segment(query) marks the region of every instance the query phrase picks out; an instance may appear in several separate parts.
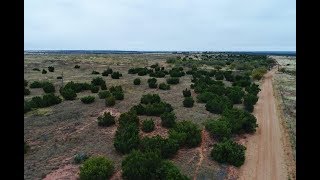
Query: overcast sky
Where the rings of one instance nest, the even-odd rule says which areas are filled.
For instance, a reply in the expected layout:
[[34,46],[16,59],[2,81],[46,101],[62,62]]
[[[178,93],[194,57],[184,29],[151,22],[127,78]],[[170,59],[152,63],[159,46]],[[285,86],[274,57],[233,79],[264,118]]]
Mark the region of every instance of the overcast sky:
[[57,50],[61,49],[96,50],[160,50],[169,51],[173,50],[200,51],[274,51],[281,50],[296,51],[296,0],[47,0],[26,0],[24,11],[24,41],[25,50]]

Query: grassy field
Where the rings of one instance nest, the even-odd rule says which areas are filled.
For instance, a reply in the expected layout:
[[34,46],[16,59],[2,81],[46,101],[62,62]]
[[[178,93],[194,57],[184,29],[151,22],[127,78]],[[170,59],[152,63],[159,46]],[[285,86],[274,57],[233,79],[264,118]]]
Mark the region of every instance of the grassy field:
[[[157,63],[169,69],[172,65],[166,63],[167,58],[174,55],[163,54],[159,55],[155,54],[150,54],[126,55],[122,54],[120,55],[25,55],[25,65],[24,70],[25,78],[28,82],[47,80],[55,84],[56,90],[56,95],[59,95],[58,91],[62,84],[61,80],[56,78],[63,73],[64,79],[64,84],[71,81],[78,82],[91,82],[92,78],[99,76],[106,80],[107,86],[121,85],[125,93],[125,98],[121,101],[117,101],[115,106],[111,108],[107,108],[104,103],[104,99],[99,99],[97,94],[93,94],[96,98],[95,102],[88,105],[81,102],[79,98],[93,93],[89,91],[82,92],[77,94],[77,99],[73,101],[65,101],[56,105],[31,111],[25,114],[24,127],[24,134],[25,140],[30,146],[30,150],[25,156],[25,179],[38,179],[43,178],[48,174],[55,170],[72,163],[74,155],[79,152],[84,152],[90,155],[105,155],[115,162],[116,169],[119,170],[123,157],[116,152],[113,145],[113,138],[116,130],[115,126],[103,128],[97,126],[97,117],[105,110],[120,113],[126,112],[134,105],[138,104],[142,95],[148,93],[158,93],[162,99],[172,105],[178,121],[186,120],[190,120],[202,126],[202,123],[209,118],[213,118],[218,116],[205,110],[205,104],[195,103],[193,108],[185,108],[182,103],[183,99],[182,91],[186,88],[190,88],[191,80],[191,76],[187,75],[180,78],[180,83],[176,85],[171,85],[171,89],[167,91],[156,89],[149,89],[147,82],[148,76],[140,76],[127,73],[129,68],[136,67],[144,67]],[[183,149],[179,150],[178,154],[172,159],[182,172],[190,177],[193,177],[199,157],[198,148],[188,149]],[[206,158],[202,163],[198,175],[199,179],[206,178],[223,179],[226,175],[226,167]],[[109,76],[107,77],[90,74],[94,70],[101,72],[109,67],[124,74],[120,79],[113,79]],[[30,89],[30,95],[25,96],[25,100],[44,94],[43,90],[41,89]],[[153,117],[157,122],[156,130],[151,135],[166,133],[165,129],[160,126],[160,121],[159,117]],[[49,66],[54,66],[56,71],[43,74],[40,71],[34,71],[33,68],[45,69]],[[133,85],[133,80],[138,77],[142,79],[140,87]],[[158,83],[165,82],[165,78],[158,78]],[[75,69],[74,65],[80,65],[80,69]],[[210,152],[208,149],[206,156],[208,158]],[[141,116],[140,119],[145,119],[145,116]],[[193,90],[191,96],[195,96]],[[212,143],[207,146],[211,147]]]

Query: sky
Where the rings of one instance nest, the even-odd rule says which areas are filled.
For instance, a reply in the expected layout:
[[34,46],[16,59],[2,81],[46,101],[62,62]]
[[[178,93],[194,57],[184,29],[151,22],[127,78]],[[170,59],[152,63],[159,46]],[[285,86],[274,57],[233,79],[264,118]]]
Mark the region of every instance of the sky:
[[166,51],[296,51],[296,0],[160,0],[51,0],[47,1],[41,0],[25,0],[24,5],[24,50],[101,50]]

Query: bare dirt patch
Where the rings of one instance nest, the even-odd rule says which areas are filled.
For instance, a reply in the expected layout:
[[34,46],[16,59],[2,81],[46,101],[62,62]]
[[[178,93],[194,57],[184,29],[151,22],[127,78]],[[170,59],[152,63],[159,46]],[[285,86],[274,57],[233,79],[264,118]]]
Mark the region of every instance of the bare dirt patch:
[[64,179],[73,180],[77,180],[79,176],[79,166],[77,165],[69,164],[52,172],[46,176],[43,180],[60,180]]

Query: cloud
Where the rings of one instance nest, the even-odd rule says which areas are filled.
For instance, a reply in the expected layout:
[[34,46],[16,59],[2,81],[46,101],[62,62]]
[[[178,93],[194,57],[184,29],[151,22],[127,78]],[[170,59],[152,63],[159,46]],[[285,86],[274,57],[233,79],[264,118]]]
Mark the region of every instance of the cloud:
[[49,1],[35,0],[27,0],[25,4],[25,49],[98,49],[129,50],[243,50],[295,50],[296,33],[295,4],[294,0],[207,0],[164,0],[160,1],[138,0],[79,0],[75,1],[69,0],[53,0]]

